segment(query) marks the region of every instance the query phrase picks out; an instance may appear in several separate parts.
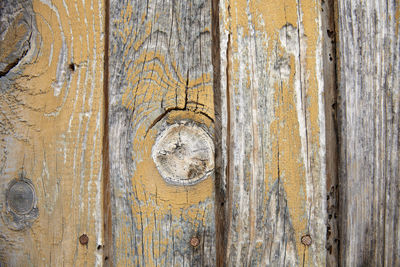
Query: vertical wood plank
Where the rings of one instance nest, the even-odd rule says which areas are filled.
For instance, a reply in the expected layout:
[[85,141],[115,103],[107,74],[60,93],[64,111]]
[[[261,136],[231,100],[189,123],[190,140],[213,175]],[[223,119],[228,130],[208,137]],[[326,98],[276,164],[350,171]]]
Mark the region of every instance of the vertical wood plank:
[[113,265],[122,266],[215,266],[214,181],[212,171],[214,159],[206,154],[213,152],[212,137],[214,133],[213,80],[211,56],[211,2],[207,0],[175,1],[171,0],[140,0],[118,1],[110,1],[110,49],[109,54],[110,68],[109,95],[110,182],[112,187]]
[[323,47],[324,37],[320,1],[307,0],[277,1],[252,1],[228,0],[220,2],[220,51],[221,55],[220,74],[220,112],[215,120],[221,119],[222,162],[219,168],[226,190],[226,265],[233,266],[324,266],[326,262],[326,223],[325,120],[323,62]]
[[[0,265],[14,266],[102,266],[103,224],[102,185],[103,89],[104,8],[103,1],[19,0],[19,1],[0,1],[0,177],[0,208],[1,212],[0,235]],[[88,244],[81,245],[78,238],[84,234],[88,237]]]
[[339,110],[340,132],[339,136],[340,148],[340,195],[341,221],[340,258],[342,266],[400,266],[399,190],[399,142],[400,62],[399,58],[400,48],[399,21],[400,21],[400,1],[357,1],[339,0],[338,4],[339,60]]

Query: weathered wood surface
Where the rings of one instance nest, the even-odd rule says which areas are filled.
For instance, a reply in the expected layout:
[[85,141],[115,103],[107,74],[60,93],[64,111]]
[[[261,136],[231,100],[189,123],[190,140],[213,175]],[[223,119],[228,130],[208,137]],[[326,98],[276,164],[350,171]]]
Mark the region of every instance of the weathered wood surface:
[[161,1],[155,0],[79,0],[73,1],[51,0],[2,1],[0,7],[0,266],[84,266],[103,265],[128,266],[400,266],[399,191],[399,168],[400,42],[399,33],[400,5],[398,1],[302,0],[268,1],[222,0]]
[[[323,61],[322,49],[325,36],[323,27],[320,1],[307,0],[299,1],[256,1],[229,0],[220,2],[220,83],[215,102],[217,112],[216,121],[221,120],[220,140],[222,148],[221,155],[216,155],[220,170],[215,171],[221,176],[221,189],[226,188],[225,223],[224,257],[227,266],[324,266],[326,262],[326,223],[325,122]],[[312,240],[310,247],[301,243],[301,237],[309,234]]]
[[[213,137],[213,79],[211,59],[211,0],[180,1],[136,0],[122,1],[112,0],[110,4],[109,91],[109,131],[110,179],[112,199],[112,229],[113,243],[111,261],[115,266],[215,266],[214,180],[211,170],[214,159],[207,156],[208,151],[213,149],[213,144],[202,152],[193,148],[211,143],[205,140]],[[191,129],[196,129],[191,134],[193,144],[189,144]]]
[[338,67],[339,93],[338,97],[339,117],[340,165],[340,233],[340,261],[342,266],[400,266],[400,253],[399,196],[400,190],[399,147],[400,61],[400,37],[399,33],[400,15],[400,2],[395,0],[360,1],[340,0],[338,4],[338,30],[339,34],[338,47],[339,63]]
[[323,63],[324,91],[325,125],[325,137],[326,185],[326,210],[327,216],[326,231],[326,247],[327,251],[326,266],[338,266],[339,246],[339,227],[338,223],[339,219],[338,192],[338,141],[337,108],[337,100],[336,43],[336,23],[337,19],[335,11],[337,8],[337,0],[326,0],[321,2],[321,13],[323,41],[322,56]]
[[[102,177],[103,85],[104,5],[102,1],[55,1],[0,1],[0,207],[0,266],[87,266],[102,265],[103,226],[102,201]],[[78,238],[84,233],[89,237],[88,245],[81,245]]]

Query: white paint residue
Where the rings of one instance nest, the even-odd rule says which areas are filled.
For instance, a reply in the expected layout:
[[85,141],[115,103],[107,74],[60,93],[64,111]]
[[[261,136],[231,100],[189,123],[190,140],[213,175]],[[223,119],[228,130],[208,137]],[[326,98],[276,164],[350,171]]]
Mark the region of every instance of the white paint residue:
[[46,159],[46,155],[44,154],[43,158],[42,167],[42,171],[40,179],[42,181],[42,185],[44,193],[44,202],[47,210],[50,215],[53,211],[59,194],[59,185],[57,181],[57,176],[56,179],[50,179],[50,175]]
[[53,49],[54,49],[53,45],[54,47],[53,43],[51,43],[50,48],[49,58],[48,63],[49,68],[52,62],[53,54]]
[[[325,211],[327,210],[327,202],[325,194],[326,190],[326,137],[325,114],[324,88],[323,65],[323,34],[321,13],[318,11],[318,25],[319,31],[317,43],[316,48],[316,72],[318,87],[318,118],[320,131],[319,136],[319,141],[320,145],[319,147],[320,181],[316,184],[320,187],[315,189],[318,190],[318,200],[319,205],[315,207],[321,211],[321,212],[317,214],[323,214],[327,215]],[[326,216],[314,216],[314,222],[317,228],[315,230],[320,236],[324,236],[325,232],[325,221],[327,220]],[[326,242],[322,242],[315,250],[320,249],[322,252]],[[314,257],[313,262],[320,262],[321,258],[320,260],[315,257],[320,253],[312,253],[313,257]],[[325,238],[320,238],[317,240],[325,240]],[[325,261],[325,257],[321,260]]]
[[69,16],[69,12],[68,7],[65,2],[65,0],[63,0],[63,5],[66,11],[67,16]]
[[56,77],[56,81],[52,84],[54,92],[54,96],[58,96],[60,93],[65,80],[66,73],[65,70],[67,64],[67,60],[68,48],[66,42],[65,36],[63,30],[61,21],[59,13],[56,7],[48,0],[40,0],[43,4],[47,5],[56,15],[58,22],[61,35],[61,38],[62,44],[59,56],[57,67]]

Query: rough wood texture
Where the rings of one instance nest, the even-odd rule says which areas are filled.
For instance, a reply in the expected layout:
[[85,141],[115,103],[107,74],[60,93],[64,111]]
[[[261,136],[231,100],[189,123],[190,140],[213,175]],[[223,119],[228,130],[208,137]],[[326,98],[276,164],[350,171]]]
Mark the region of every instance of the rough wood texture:
[[340,162],[340,202],[341,218],[340,261],[343,266],[400,266],[400,252],[399,195],[400,191],[399,146],[400,63],[400,37],[399,33],[400,9],[400,1],[361,1],[339,0],[338,4],[339,60],[339,78]]
[[[181,1],[165,0],[161,1],[153,0],[145,1],[139,0],[119,1],[115,0],[110,2],[110,38],[109,61],[110,79],[109,83],[110,181],[112,188],[112,218],[113,244],[112,263],[118,266],[215,266],[214,182],[213,174],[193,185],[172,184],[164,180],[158,170],[152,156],[152,150],[157,138],[174,123],[183,122],[194,123],[205,130],[209,136],[213,136],[213,100],[211,52],[211,2],[206,0]],[[177,156],[174,160],[186,161],[185,147],[178,141],[175,147],[162,148]],[[195,135],[193,141],[197,140]]]
[[[325,135],[324,79],[322,73],[323,62],[322,57],[323,39],[320,1],[309,0],[294,1],[255,1],[229,0],[220,2],[220,90],[215,94],[221,97],[214,102],[222,105],[217,108],[216,120],[221,119],[221,160],[217,156],[218,173],[222,182],[221,187],[226,186],[226,230],[225,263],[230,266],[324,266],[326,261],[326,246]],[[312,240],[310,247],[301,243],[302,236],[310,234]]]
[[336,27],[337,17],[335,17],[336,4],[336,0],[326,0],[321,2],[322,35],[323,33],[323,75],[324,81],[325,121],[326,155],[325,153],[326,167],[326,198],[327,226],[326,239],[327,259],[326,266],[337,266],[339,253],[339,234],[338,223],[339,217],[338,184],[338,136],[337,113],[337,84],[336,61]]
[[[0,188],[0,266],[87,266],[102,265],[103,226],[102,201],[102,175],[103,97],[103,19],[104,9],[102,1],[26,1],[0,1]],[[88,245],[81,245],[78,238],[84,233],[89,237]]]

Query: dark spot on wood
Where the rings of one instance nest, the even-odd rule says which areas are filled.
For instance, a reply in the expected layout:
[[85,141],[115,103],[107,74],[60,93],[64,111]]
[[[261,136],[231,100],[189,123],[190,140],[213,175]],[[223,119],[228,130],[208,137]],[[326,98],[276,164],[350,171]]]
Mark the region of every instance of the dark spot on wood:
[[99,245],[97,246],[97,250],[99,250],[103,247],[100,245]]
[[333,38],[334,36],[334,31],[332,31],[328,29],[327,30],[327,34],[329,38]]
[[332,254],[332,245],[327,245],[326,249],[328,250],[329,254]]
[[74,63],[73,62],[69,64],[69,68],[72,72],[75,71],[76,68]]
[[192,179],[199,175],[200,175],[205,172],[207,165],[206,167],[206,162],[203,160],[198,160],[201,162],[195,162],[199,164],[190,164],[189,169],[188,175],[189,179]]
[[87,245],[89,241],[89,237],[85,234],[82,234],[79,238],[79,240],[80,244],[85,245]]

